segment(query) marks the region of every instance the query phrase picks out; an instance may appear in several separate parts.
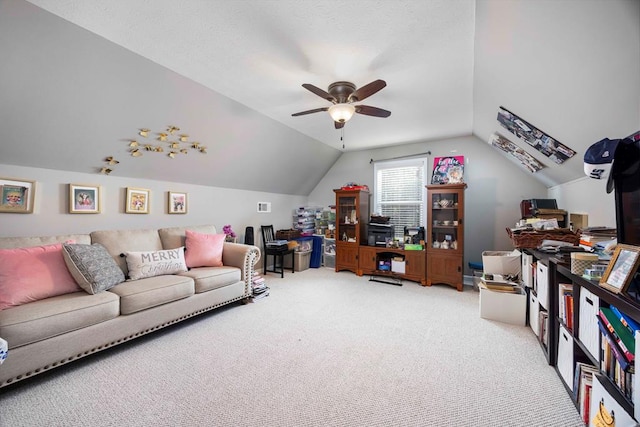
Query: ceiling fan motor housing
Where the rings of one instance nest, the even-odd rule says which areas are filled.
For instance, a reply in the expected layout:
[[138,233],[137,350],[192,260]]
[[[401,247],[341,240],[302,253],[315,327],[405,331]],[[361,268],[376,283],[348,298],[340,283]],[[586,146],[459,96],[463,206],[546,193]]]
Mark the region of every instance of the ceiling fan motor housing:
[[343,103],[357,101],[357,99],[348,99],[355,91],[356,87],[353,83],[344,81],[332,83],[328,88],[328,92],[337,99],[337,103]]

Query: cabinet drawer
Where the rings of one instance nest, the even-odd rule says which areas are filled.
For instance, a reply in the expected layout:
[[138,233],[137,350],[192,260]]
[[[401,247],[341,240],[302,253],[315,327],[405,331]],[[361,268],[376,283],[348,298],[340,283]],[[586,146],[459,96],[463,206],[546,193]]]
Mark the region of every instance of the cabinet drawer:
[[580,309],[579,318],[579,326],[578,335],[579,339],[584,345],[595,360],[599,361],[600,357],[600,333],[597,319],[599,307],[599,297],[595,295],[581,286],[580,291],[580,300],[579,305]]
[[557,369],[568,388],[573,392],[574,363],[573,362],[573,339],[572,335],[564,326],[560,325],[559,330],[557,353]]
[[536,285],[538,299],[540,305],[548,311],[549,309],[549,287],[548,266],[539,261],[538,260],[536,270],[536,279],[537,287]]
[[530,291],[529,296],[529,324],[532,330],[536,336],[539,336],[540,331],[539,330],[539,305],[537,296],[535,295],[533,291]]

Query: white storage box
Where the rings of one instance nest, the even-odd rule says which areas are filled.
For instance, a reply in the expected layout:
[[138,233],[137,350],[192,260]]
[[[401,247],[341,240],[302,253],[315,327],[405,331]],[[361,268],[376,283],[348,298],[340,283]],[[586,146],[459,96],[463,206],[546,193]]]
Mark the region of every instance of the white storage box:
[[511,251],[485,251],[482,253],[483,265],[483,270],[485,274],[517,275],[520,276],[521,270],[521,252],[517,250]]
[[480,281],[480,317],[489,320],[495,320],[500,322],[523,326],[526,324],[526,312],[527,296],[522,288],[517,287],[518,293],[498,292],[489,289]]
[[[295,262],[294,271],[301,271],[309,269],[310,263],[311,250],[307,251],[300,251],[294,252]],[[291,258],[289,255],[285,255],[283,264],[285,269],[291,269]]]

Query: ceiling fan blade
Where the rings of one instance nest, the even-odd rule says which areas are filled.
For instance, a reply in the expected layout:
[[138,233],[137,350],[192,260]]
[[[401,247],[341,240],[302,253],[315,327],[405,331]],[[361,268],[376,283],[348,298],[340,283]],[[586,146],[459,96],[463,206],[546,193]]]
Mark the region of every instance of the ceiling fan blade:
[[318,108],[311,110],[304,111],[292,114],[293,117],[298,116],[310,114],[318,112],[328,111],[328,107],[323,107],[325,108]]
[[332,95],[325,91],[311,84],[302,84],[302,88],[303,87],[313,93],[329,101],[334,103],[337,102],[336,98]]
[[375,107],[363,105],[356,105],[355,108],[355,112],[360,114],[372,116],[385,118],[391,115],[390,111]]
[[335,122],[334,120],[335,129],[340,129],[344,127],[345,123],[343,122]]
[[349,102],[356,102],[361,101],[383,89],[386,85],[386,81],[378,79],[358,89],[352,94],[349,97]]

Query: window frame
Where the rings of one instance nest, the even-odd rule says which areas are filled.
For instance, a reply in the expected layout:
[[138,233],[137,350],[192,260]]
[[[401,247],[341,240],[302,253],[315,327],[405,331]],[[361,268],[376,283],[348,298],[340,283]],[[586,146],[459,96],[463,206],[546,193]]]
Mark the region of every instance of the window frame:
[[[424,156],[416,157],[402,159],[394,159],[374,162],[373,195],[372,213],[381,213],[380,204],[379,200],[378,177],[380,171],[390,169],[415,166],[422,166],[422,181],[420,197],[420,222],[417,226],[425,226],[427,220],[426,197],[426,186],[428,182],[428,157]],[[394,232],[395,236],[401,236],[404,231],[404,224],[395,224]]]

